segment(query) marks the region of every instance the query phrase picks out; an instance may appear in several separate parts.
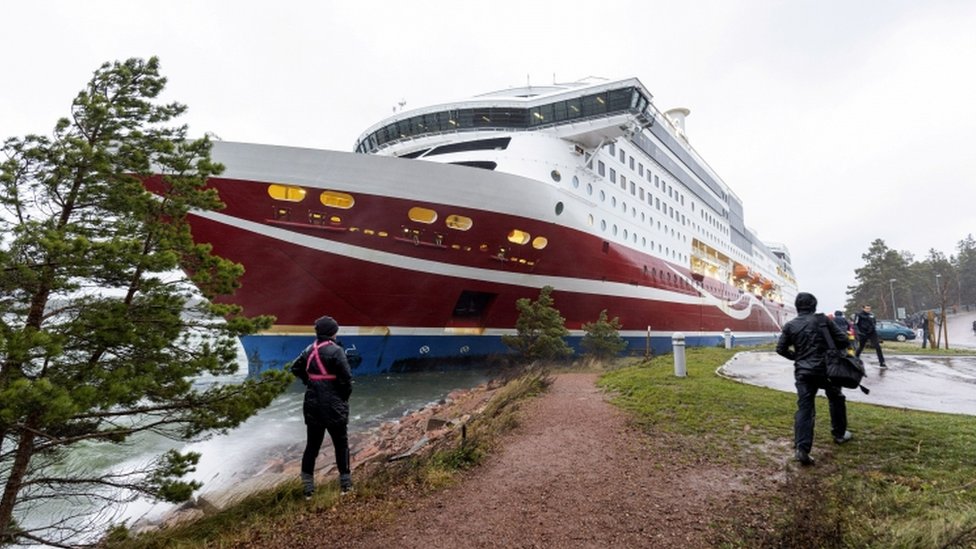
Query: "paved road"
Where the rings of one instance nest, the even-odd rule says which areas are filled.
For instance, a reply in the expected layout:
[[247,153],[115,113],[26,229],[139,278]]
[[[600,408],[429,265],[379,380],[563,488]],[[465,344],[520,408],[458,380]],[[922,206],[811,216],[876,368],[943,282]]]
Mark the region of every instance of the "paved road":
[[[871,390],[869,396],[856,389],[844,391],[848,400],[860,402],[930,411],[976,415],[976,356],[935,357],[931,356],[886,354],[887,370],[877,367],[877,357],[867,348],[862,355],[868,375],[863,384]],[[720,368],[720,373],[743,382],[789,392],[794,392],[792,363],[772,352],[750,352],[739,353],[728,363]],[[976,312],[958,314],[949,318],[949,341],[952,348],[964,347],[976,348],[976,337],[972,330],[972,323],[976,318]]]

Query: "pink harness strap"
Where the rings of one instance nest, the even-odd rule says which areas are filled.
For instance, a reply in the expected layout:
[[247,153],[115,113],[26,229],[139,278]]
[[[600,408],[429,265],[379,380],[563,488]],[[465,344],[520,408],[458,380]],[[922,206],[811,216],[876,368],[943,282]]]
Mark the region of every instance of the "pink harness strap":
[[[311,381],[335,380],[336,376],[329,373],[322,361],[319,355],[318,351],[320,347],[333,344],[332,340],[326,340],[320,343],[315,343],[308,357],[306,367],[306,373]],[[312,373],[312,367],[313,359],[317,365],[318,373]]]

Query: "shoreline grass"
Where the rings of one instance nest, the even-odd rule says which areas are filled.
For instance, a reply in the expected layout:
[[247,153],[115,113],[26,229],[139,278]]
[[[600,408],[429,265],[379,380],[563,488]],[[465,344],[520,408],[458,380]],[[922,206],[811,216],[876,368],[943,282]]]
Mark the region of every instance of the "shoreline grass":
[[[777,503],[778,509],[772,535],[741,532],[738,547],[780,547],[784,546],[884,548],[976,547],[976,422],[972,416],[917,411],[848,402],[848,416],[855,440],[840,447],[830,441],[826,402],[818,398],[819,420],[813,451],[819,460],[814,468],[800,469],[788,463],[787,495]],[[672,432],[706,439],[708,451],[722,450],[728,460],[742,461],[775,459],[776,447],[787,453],[786,460],[792,455],[792,425],[795,408],[795,394],[738,383],[718,376],[714,371],[739,351],[720,349],[689,349],[687,353],[687,378],[673,377],[673,356],[665,355],[605,374],[599,384],[617,395],[613,402],[634,415],[635,421],[649,431]],[[784,369],[783,376],[792,376],[792,369]]]

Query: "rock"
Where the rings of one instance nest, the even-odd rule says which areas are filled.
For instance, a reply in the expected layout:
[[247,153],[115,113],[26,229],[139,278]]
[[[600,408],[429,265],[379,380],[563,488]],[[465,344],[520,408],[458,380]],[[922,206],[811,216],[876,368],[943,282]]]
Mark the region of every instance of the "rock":
[[433,416],[427,419],[426,430],[427,432],[440,429],[450,425],[452,423],[451,420],[435,416]]

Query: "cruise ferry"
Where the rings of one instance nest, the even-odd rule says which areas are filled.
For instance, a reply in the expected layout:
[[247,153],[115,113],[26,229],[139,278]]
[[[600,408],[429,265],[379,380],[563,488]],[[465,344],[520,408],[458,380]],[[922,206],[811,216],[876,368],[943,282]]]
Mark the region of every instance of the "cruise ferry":
[[270,314],[278,319],[270,331],[242,338],[252,373],[288,363],[313,339],[313,320],[328,313],[340,323],[339,339],[357,359],[354,374],[415,369],[431,362],[470,359],[508,352],[500,336],[515,333],[518,298],[535,299],[547,285],[576,346],[585,323],[596,321],[603,310],[620,321],[630,354],[669,351],[673,334],[681,331],[690,345],[718,345],[728,329],[738,343],[769,341],[792,316],[796,283],[785,245],[761,242],[745,223],[743,203],[689,144],[683,128],[688,109],[657,110],[646,87],[637,79],[589,79],[580,82],[506,89],[455,102],[397,112],[364,131],[350,152],[215,141],[211,155],[227,169],[209,182],[227,205],[224,210],[195,212],[190,219],[195,240],[213,244],[214,252],[245,266],[241,289],[232,298],[248,315]]

